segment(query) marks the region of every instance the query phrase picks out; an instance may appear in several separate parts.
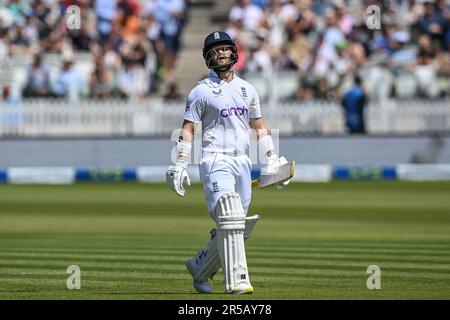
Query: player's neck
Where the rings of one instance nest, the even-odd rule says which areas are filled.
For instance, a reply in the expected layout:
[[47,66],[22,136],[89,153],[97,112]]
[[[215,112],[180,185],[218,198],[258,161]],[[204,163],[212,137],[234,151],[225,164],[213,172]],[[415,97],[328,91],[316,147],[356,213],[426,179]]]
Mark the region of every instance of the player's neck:
[[227,82],[230,82],[234,77],[234,71],[230,69],[231,70],[223,71],[216,71],[216,72],[221,80],[223,80]]

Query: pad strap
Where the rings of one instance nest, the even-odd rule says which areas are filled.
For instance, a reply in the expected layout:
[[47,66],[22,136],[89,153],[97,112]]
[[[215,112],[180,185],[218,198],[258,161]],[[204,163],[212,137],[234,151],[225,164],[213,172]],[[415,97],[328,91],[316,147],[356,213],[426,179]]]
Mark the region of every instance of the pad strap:
[[219,231],[226,230],[233,230],[237,231],[241,230],[245,230],[245,216],[219,216],[217,226],[218,224],[218,229]]

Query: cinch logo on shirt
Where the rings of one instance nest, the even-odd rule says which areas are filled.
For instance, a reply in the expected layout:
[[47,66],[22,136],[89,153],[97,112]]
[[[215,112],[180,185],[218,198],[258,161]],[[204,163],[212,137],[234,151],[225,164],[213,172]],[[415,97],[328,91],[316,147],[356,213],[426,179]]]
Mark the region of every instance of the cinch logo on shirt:
[[245,107],[240,107],[234,108],[236,107],[229,107],[231,108],[221,109],[220,111],[220,115],[223,117],[227,117],[235,115],[244,115],[248,114],[248,109]]

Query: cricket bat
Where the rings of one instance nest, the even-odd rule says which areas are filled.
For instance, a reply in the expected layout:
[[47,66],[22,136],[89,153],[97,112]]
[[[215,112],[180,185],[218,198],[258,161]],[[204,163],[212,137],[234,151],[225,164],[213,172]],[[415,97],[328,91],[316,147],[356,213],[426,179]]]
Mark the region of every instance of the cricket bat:
[[272,175],[260,175],[259,178],[252,181],[252,187],[264,188],[270,186],[274,185],[279,184],[289,179],[293,178],[295,171],[295,161],[290,161],[290,162],[281,166],[276,174]]

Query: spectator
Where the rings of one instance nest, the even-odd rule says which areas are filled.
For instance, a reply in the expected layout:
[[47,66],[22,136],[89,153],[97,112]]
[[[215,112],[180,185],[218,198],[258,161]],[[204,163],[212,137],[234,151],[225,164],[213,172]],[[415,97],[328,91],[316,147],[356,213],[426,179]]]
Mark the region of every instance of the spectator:
[[445,38],[447,33],[448,25],[448,20],[444,16],[446,13],[439,9],[440,8],[430,0],[425,0],[425,15],[420,20],[418,24],[420,32],[428,34],[432,40],[439,44],[442,48],[446,48]]
[[24,31],[23,31],[26,38],[29,42],[32,49],[31,51],[35,52],[39,51],[39,39],[38,22],[36,17],[28,16],[26,16],[25,23]]
[[275,66],[276,70],[281,71],[297,70],[297,66],[291,59],[287,46],[283,46],[280,51],[280,53],[275,62]]
[[[297,6],[293,4],[293,0],[276,0],[277,3],[274,4],[274,12],[279,10],[279,15],[284,26],[287,26],[293,22],[298,18],[300,14],[300,10]],[[278,2],[278,9],[275,9],[277,5]]]
[[437,75],[442,79],[438,82],[439,90],[439,95],[442,97],[450,97],[450,54],[445,52],[441,50],[437,53],[436,60]]
[[360,68],[364,66],[364,65],[367,61],[366,52],[364,46],[358,41],[353,41],[351,40],[349,45],[350,57],[351,62],[352,60],[353,68],[354,70],[358,70]]
[[112,73],[105,68],[105,64],[101,61],[104,56],[100,56],[96,61],[95,69],[91,75],[90,80],[90,96],[94,98],[109,98],[112,93]]
[[124,40],[121,33],[120,25],[116,23],[117,24],[113,24],[111,31],[108,37],[108,40],[102,45],[106,48],[108,48],[115,51],[115,52],[119,52]]
[[413,0],[409,0],[409,2],[408,6],[405,6],[401,8],[402,11],[400,17],[399,15],[399,20],[403,20],[405,24],[404,27],[413,26],[415,26],[419,20],[424,14],[424,7],[423,3],[420,2],[422,1]]
[[353,62],[350,55],[350,48],[348,42],[345,41],[336,45],[336,49],[337,53],[336,58],[332,61],[329,75],[327,78],[328,85],[331,90],[332,96],[337,98],[339,94],[338,91],[339,86],[341,86],[346,76],[352,73],[354,66]]
[[112,26],[117,14],[117,0],[95,0],[94,5],[96,16],[96,24],[100,42],[103,43],[108,41],[112,30]]
[[[152,50],[155,54],[155,65],[153,69],[150,74],[150,92],[157,92],[159,83],[162,79],[158,71],[162,69],[163,65],[163,59],[164,45],[159,36],[161,32],[161,26],[156,20],[153,14],[148,12],[143,18],[143,27],[146,33],[146,38],[149,42]],[[155,7],[153,1],[148,2],[153,4],[151,8]],[[147,10],[150,10],[149,6],[147,4]]]
[[42,59],[41,55],[35,55],[32,64],[27,73],[27,80],[24,92],[24,97],[47,97],[52,96],[50,80],[50,76],[48,67],[42,63]]
[[250,45],[249,54],[246,60],[246,71],[252,73],[262,73],[267,76],[271,74],[273,70],[271,58],[267,51],[264,48],[265,44],[263,39],[259,38],[254,43]]
[[348,129],[351,134],[360,133],[364,134],[366,131],[364,116],[364,110],[367,100],[366,95],[362,86],[361,78],[359,76],[355,76],[354,81],[354,86],[347,92],[344,95],[341,102],[344,109],[345,115],[346,125]]
[[337,25],[340,30],[344,35],[349,36],[353,30],[353,18],[347,11],[346,6],[343,0],[342,0],[335,2],[336,6],[337,21],[338,19]]
[[130,0],[119,0],[118,5],[118,12],[117,19],[116,23],[120,23],[120,28],[122,31],[122,37],[127,38],[137,33],[141,27],[141,23],[139,15],[139,6],[137,3]]
[[327,27],[323,35],[322,41],[320,43],[316,59],[314,64],[313,73],[320,79],[326,78],[334,60],[338,58],[337,55],[336,46],[340,43],[345,42],[345,38],[343,34],[337,27],[337,18],[336,14],[334,10],[328,10],[325,16],[326,18]]
[[126,66],[130,64],[137,64],[144,68],[146,62],[147,56],[150,52],[151,48],[149,43],[146,38],[144,30],[140,30],[136,35],[128,36],[122,44],[119,50],[122,60],[125,65]]
[[290,60],[295,64],[297,68],[301,70],[302,72],[306,72],[306,70],[311,61],[311,56],[310,52],[311,50],[310,43],[308,38],[309,28],[310,27],[307,20],[301,14],[297,19],[291,26],[288,30],[288,41],[286,46]]
[[161,35],[164,45],[163,63],[166,75],[165,77],[168,82],[175,82],[175,67],[177,56],[181,48],[181,37],[182,31],[186,17],[186,7],[183,0],[157,0],[154,14],[161,27]]
[[94,43],[94,40],[90,34],[89,30],[87,28],[87,24],[85,23],[81,25],[81,29],[79,30],[74,30],[69,33],[73,47],[78,51],[88,51],[92,50],[92,47]]
[[416,61],[417,51],[415,47],[407,45],[410,38],[408,33],[404,31],[398,31],[393,34],[394,46],[394,51],[390,57],[389,62],[390,67],[393,69],[394,75],[398,75],[403,71],[412,71],[415,66]]
[[393,36],[396,31],[395,25],[387,25],[381,30],[382,34],[377,34],[371,42],[370,46],[373,53],[379,53],[387,56],[392,54],[395,50],[396,45]]
[[39,40],[42,41],[49,36],[52,30],[52,20],[50,15],[51,11],[49,7],[45,5],[45,3],[41,0],[37,0],[32,3],[31,10],[31,16],[37,18],[37,23],[39,34]]
[[103,48],[104,54],[101,51],[99,55],[96,59],[96,64],[102,63],[101,71],[107,74],[103,76],[110,82],[111,94],[113,97],[118,91],[118,78],[120,71],[123,66],[122,61],[120,55],[116,52],[107,46]]
[[253,0],[252,3],[258,6],[262,9],[264,10],[268,8],[269,4],[270,1],[268,0]]
[[54,85],[54,92],[57,96],[66,98],[70,101],[77,101],[81,96],[87,92],[87,84],[86,80],[84,76],[74,65],[72,57],[68,56],[63,58],[63,65],[62,69],[59,74]]
[[26,55],[30,53],[30,42],[26,37],[24,33],[24,26],[20,25],[17,25],[15,29],[15,34],[12,39],[10,43],[10,48],[11,54],[15,55],[16,54],[21,54]]
[[273,10],[269,11],[269,13],[266,19],[269,30],[268,33],[268,42],[271,48],[277,52],[280,52],[281,48],[286,44],[287,37],[286,36],[286,26],[294,22],[298,15],[296,7],[291,4],[290,1],[282,0],[274,0]]
[[7,59],[9,55],[9,37],[7,29],[1,29],[0,27],[0,63],[2,63],[7,60]]
[[415,65],[414,72],[418,85],[419,93],[417,94],[421,97],[430,97],[432,98],[438,95],[438,90],[437,86],[430,86],[430,83],[436,83],[436,75],[435,64],[433,63],[436,56],[436,50],[432,46],[431,42],[431,38],[426,34],[422,34],[419,39],[419,45],[418,52]]
[[231,21],[235,21],[242,18],[244,29],[256,32],[261,27],[264,25],[264,11],[258,5],[252,4],[251,0],[238,0],[231,10],[229,14],[229,18]]
[[150,91],[153,86],[157,85],[152,81],[156,81],[156,77],[154,75],[156,74],[157,70],[155,63],[151,63],[156,59],[156,55],[150,43],[147,38],[146,33],[143,27],[136,35],[129,38],[130,46],[128,54],[123,55],[124,51],[122,49],[122,60],[125,65],[130,63],[134,63],[138,64],[145,70],[147,77],[146,82],[149,86],[146,91]]
[[144,98],[146,91],[148,87],[147,82],[148,78],[147,78],[143,67],[138,63],[130,63],[125,65],[125,69],[120,69],[118,76],[118,88],[119,92],[123,98],[142,101]]
[[164,101],[167,102],[178,102],[182,100],[183,98],[181,94],[179,92],[176,83],[170,83],[168,86],[167,92],[164,95]]

